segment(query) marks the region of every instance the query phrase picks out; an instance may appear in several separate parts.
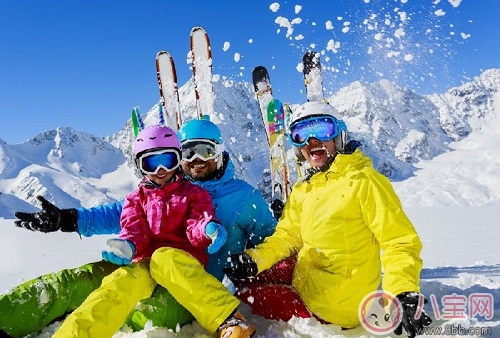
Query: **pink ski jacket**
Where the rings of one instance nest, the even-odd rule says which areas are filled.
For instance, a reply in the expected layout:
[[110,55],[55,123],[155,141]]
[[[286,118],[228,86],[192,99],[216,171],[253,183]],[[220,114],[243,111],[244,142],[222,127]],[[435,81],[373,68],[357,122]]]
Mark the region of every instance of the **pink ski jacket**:
[[154,251],[161,247],[171,247],[184,250],[194,256],[205,266],[208,258],[206,249],[212,241],[205,235],[205,227],[207,223],[214,219],[214,211],[211,198],[208,192],[201,187],[191,183],[179,174],[169,183],[159,188],[154,186],[146,179],[141,182],[138,189],[126,196],[121,215],[121,229],[119,238],[131,241],[135,246],[136,251],[133,260],[136,261],[151,257]]

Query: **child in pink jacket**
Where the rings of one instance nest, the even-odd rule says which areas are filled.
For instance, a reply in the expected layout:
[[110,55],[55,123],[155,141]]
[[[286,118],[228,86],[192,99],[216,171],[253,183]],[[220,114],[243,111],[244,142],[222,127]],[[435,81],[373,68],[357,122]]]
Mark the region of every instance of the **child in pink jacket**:
[[105,278],[100,288],[91,293],[82,305],[69,315],[53,337],[112,337],[139,300],[150,297],[157,283],[166,288],[178,302],[188,310],[204,328],[211,332],[218,332],[221,337],[250,337],[255,331],[237,310],[239,302],[217,279],[205,271],[208,254],[216,252],[224,243],[227,236],[226,231],[214,217],[212,201],[207,191],[184,178],[180,170],[181,146],[175,131],[165,126],[151,126],[140,131],[134,144],[135,163],[144,176],[137,190],[127,196],[124,202],[121,217],[122,229],[117,239],[108,240],[109,250],[103,252],[103,259],[112,263],[123,266]]

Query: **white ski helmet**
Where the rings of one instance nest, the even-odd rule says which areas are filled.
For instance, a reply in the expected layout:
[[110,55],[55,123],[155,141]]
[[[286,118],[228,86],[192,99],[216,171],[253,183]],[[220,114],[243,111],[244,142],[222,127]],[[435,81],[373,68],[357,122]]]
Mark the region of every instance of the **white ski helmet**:
[[317,116],[326,115],[335,117],[338,120],[340,120],[340,115],[338,111],[332,106],[330,104],[319,101],[311,101],[303,104],[293,111],[290,121],[290,125],[294,124],[294,123],[307,117],[313,116]]
[[[292,112],[289,123],[290,128],[294,124],[306,118],[313,116],[333,116],[339,123],[339,128],[340,132],[334,139],[336,150],[341,153],[343,153],[347,138],[347,129],[345,123],[340,118],[340,113],[332,106],[328,103],[319,101],[310,101],[301,105],[296,109]],[[305,159],[300,151],[297,147],[293,147],[294,153],[297,159],[302,162],[306,160]]]

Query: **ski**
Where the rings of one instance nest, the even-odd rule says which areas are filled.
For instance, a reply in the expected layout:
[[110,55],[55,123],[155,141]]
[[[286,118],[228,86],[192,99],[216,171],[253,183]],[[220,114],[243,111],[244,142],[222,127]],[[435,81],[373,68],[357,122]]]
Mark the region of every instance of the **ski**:
[[[283,105],[285,117],[285,131],[289,130],[291,115],[292,117],[292,111],[290,105],[286,103]],[[305,162],[300,161],[297,156],[294,156],[295,164],[296,166],[297,178],[300,179],[303,177],[305,169],[304,166]]]
[[167,51],[161,51],[157,53],[156,60],[157,80],[160,93],[160,99],[161,103],[159,113],[160,119],[166,118],[165,124],[174,130],[178,130],[182,122],[180,111],[180,107],[178,89],[177,78],[175,66],[173,59]]
[[320,59],[320,54],[313,51],[307,51],[303,56],[303,74],[307,97],[307,101],[323,101],[323,88],[321,68]]
[[255,95],[260,107],[262,113],[264,124],[266,121],[267,117],[267,107],[273,98],[272,91],[269,74],[266,68],[262,66],[258,66],[253,69],[252,75],[252,80],[253,82]]
[[[284,203],[288,197],[290,192],[289,173],[285,143],[285,113],[283,104],[278,99],[274,99],[268,104],[267,111],[267,123],[270,142],[271,175],[274,182],[279,182],[274,185],[273,192],[275,199],[279,199]],[[275,176],[273,179],[273,172]]]
[[288,197],[290,190],[288,167],[285,144],[285,111],[282,103],[278,100],[273,98],[270,79],[267,69],[262,66],[254,67],[252,74],[255,95],[260,108],[262,120],[266,129],[266,134],[270,151],[270,166],[272,189],[271,188],[273,204],[277,201],[284,203]]
[[141,130],[144,129],[144,124],[141,117],[139,112],[138,107],[134,107],[132,111],[132,117],[131,117],[134,136],[135,138]]
[[190,46],[191,44],[190,56],[192,64],[193,78],[195,91],[198,119],[204,115],[208,115],[210,117],[214,116],[214,106],[215,96],[213,91],[212,76],[212,59],[210,41],[207,33],[204,28],[197,26],[199,27],[193,27],[190,34]]

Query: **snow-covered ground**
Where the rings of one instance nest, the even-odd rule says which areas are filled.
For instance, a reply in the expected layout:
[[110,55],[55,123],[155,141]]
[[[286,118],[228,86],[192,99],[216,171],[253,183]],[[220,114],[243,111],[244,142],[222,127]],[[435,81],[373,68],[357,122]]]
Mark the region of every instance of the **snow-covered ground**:
[[[464,327],[492,327],[492,337],[500,337],[500,257],[497,246],[500,235],[498,224],[500,217],[500,208],[492,207],[409,207],[407,211],[421,237],[424,244],[422,255],[424,262],[421,285],[423,294],[430,299],[434,294],[441,316],[444,308],[441,300],[443,296],[455,294],[468,297],[472,294],[492,294],[494,301],[495,314],[492,320],[465,319],[437,320],[431,303],[427,304],[426,309],[434,319],[433,326],[440,326],[444,328],[447,324],[460,324]],[[2,231],[0,242],[3,258],[0,268],[0,293],[22,282],[43,274],[79,265],[100,259],[100,252],[105,246],[106,235],[80,239],[77,234],[59,233],[45,234],[32,232],[15,227],[13,220],[0,220]],[[270,321],[251,314],[249,307],[242,306],[242,310],[256,326],[258,330],[257,337],[367,337],[371,335],[361,327],[348,331],[342,331],[334,325],[323,325],[313,319],[293,319],[288,322]],[[195,323],[182,328],[177,334],[161,328],[153,328],[136,333],[118,332],[115,337],[151,338],[156,337],[212,337]],[[55,323],[34,337],[50,337],[60,323]]]

